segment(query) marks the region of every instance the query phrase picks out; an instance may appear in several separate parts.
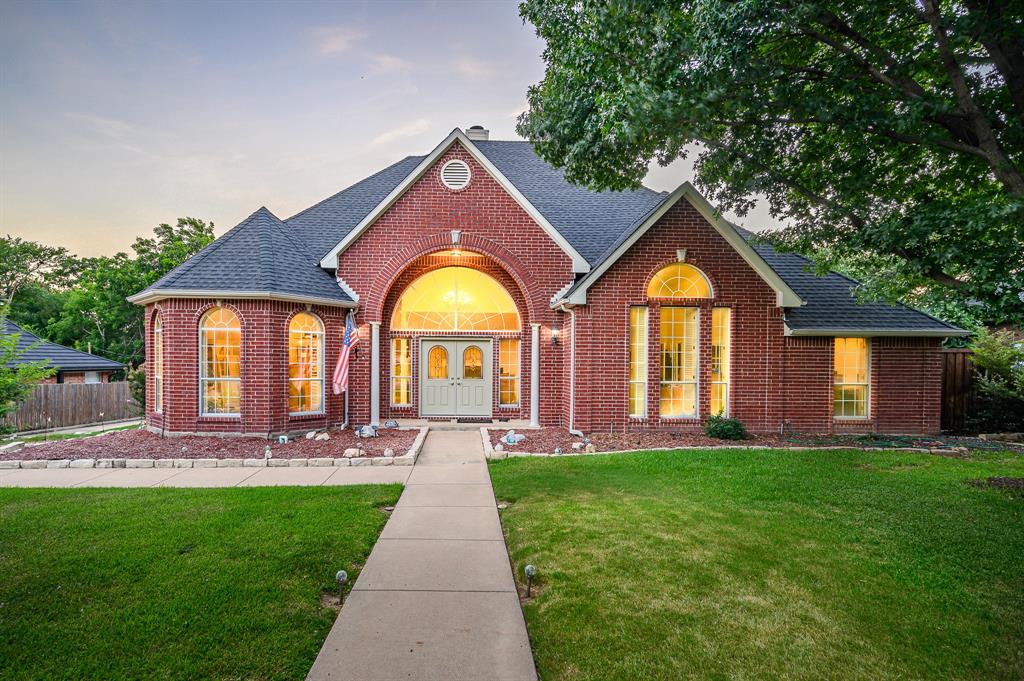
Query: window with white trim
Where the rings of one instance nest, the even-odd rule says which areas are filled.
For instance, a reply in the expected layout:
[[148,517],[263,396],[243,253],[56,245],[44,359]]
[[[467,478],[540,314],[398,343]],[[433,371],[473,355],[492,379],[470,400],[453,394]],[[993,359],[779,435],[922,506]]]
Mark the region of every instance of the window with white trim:
[[710,414],[715,415],[727,415],[729,411],[730,368],[731,362],[731,309],[722,307],[712,309],[711,358],[711,387]]
[[648,328],[648,308],[635,306],[629,309],[629,417],[634,418],[645,418],[647,414],[647,384]]
[[697,415],[698,372],[698,309],[694,307],[662,307],[660,331],[661,370],[659,414],[664,418],[693,417]]
[[499,406],[510,407],[518,406],[519,400],[520,352],[520,344],[518,339],[512,338],[504,338],[499,340]]
[[160,313],[157,313],[154,318],[152,330],[153,350],[153,357],[152,368],[154,379],[154,411],[159,413],[163,411],[163,390],[164,354],[162,320]]
[[206,312],[200,324],[200,415],[225,416],[240,416],[240,370],[241,338],[240,323],[236,315],[228,308],[218,307]]
[[289,325],[289,411],[291,415],[319,414],[324,412],[324,327],[322,322],[316,315],[303,311],[293,317]]
[[834,338],[834,417],[841,419],[863,419],[869,417],[870,385],[870,340],[865,338],[838,338]]
[[391,364],[392,406],[409,406],[411,402],[411,344],[409,338],[401,337],[392,338],[392,360]]

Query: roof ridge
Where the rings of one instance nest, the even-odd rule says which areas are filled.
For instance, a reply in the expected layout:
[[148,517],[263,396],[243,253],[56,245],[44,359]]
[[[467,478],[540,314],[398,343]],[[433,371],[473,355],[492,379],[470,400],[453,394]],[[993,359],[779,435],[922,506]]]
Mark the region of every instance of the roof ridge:
[[331,200],[336,198],[349,191],[377,177],[398,165],[405,162],[411,158],[424,158],[423,156],[409,155],[399,160],[329,196],[315,203],[295,214],[281,221],[286,224],[293,219],[297,218]]
[[197,253],[161,277],[147,288],[152,287],[162,282],[162,288],[173,283],[183,275],[193,269],[226,244],[248,223],[262,210],[270,211],[262,206],[247,217]]

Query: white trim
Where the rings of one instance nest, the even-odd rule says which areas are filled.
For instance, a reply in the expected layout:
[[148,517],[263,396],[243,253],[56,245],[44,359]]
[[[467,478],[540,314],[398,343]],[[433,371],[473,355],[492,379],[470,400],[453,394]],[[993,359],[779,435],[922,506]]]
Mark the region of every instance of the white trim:
[[948,330],[896,329],[872,329],[868,328],[852,329],[835,328],[796,330],[790,328],[787,323],[784,328],[784,335],[796,337],[929,337],[940,338],[969,336],[971,332],[963,330]]
[[530,427],[539,427],[539,377],[540,365],[539,356],[540,334],[540,323],[531,323],[531,375],[530,390],[531,394],[530,401]]
[[578,288],[572,292],[567,302],[574,305],[586,304],[586,292],[596,281],[681,199],[685,198],[758,274],[776,293],[776,305],[782,307],[797,307],[806,304],[744,239],[717,212],[697,191],[689,182],[684,182],[621,244],[595,269],[590,272]]
[[[451,159],[442,166],[440,173],[441,184],[448,189],[455,192],[461,191],[469,186],[472,181],[472,170],[470,166],[461,159]],[[461,186],[453,186],[447,183],[445,176],[445,170],[454,165],[462,166],[466,172],[466,182]]]
[[[326,326],[321,318],[314,312],[307,310],[300,313],[293,315],[289,321],[287,330],[288,338],[288,349],[289,369],[290,369],[291,334],[306,334],[319,337],[319,379],[301,378],[294,379],[289,376],[287,380],[289,399],[289,417],[299,417],[326,414],[326,362],[325,358],[326,350]],[[320,408],[316,410],[299,411],[295,412],[291,411],[290,389],[293,381],[299,382],[304,381],[313,382],[318,381],[320,385]],[[310,332],[304,331],[292,331],[292,325],[299,314],[307,314],[313,317],[319,325],[319,331]]]
[[[835,342],[841,338],[855,338],[859,336],[841,336],[833,339],[832,350],[833,395],[832,418],[834,422],[867,422],[872,420],[872,399],[873,395],[872,384],[872,374],[873,344],[869,338],[867,339],[866,350],[866,383],[835,383]],[[849,385],[853,386],[864,385],[865,389],[865,416],[836,416],[835,409],[834,389],[838,385]]]
[[584,273],[590,271],[589,264],[528,200],[490,161],[459,128],[455,128],[434,150],[419,163],[413,171],[397,186],[334,247],[320,261],[321,268],[337,269],[337,256],[349,247],[417,181],[422,177],[455,142],[459,142],[466,150],[533,219],[572,260],[573,271]]
[[371,383],[370,398],[371,402],[370,425],[379,426],[380,415],[380,322],[371,321]]
[[246,300],[253,299],[266,299],[293,302],[308,303],[346,308],[358,308],[358,303],[308,296],[267,291],[244,291],[185,289],[157,289],[149,291],[144,291],[125,298],[130,302],[141,305],[158,300],[173,298],[177,299],[206,298]]

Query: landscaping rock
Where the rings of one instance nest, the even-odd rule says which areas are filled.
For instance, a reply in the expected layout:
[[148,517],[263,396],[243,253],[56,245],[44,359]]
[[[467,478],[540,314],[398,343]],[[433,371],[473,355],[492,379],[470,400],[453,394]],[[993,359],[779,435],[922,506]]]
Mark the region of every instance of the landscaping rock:
[[308,466],[308,459],[304,458],[296,458],[288,460],[288,467],[304,467]]
[[46,468],[52,469],[56,469],[69,468],[70,464],[70,460],[66,459],[59,460],[48,460],[46,463]]
[[319,441],[326,441],[330,440],[330,436],[328,433],[324,432],[320,433],[315,436],[314,440]]
[[154,468],[173,468],[175,459],[165,458],[160,459],[156,459],[154,463]]
[[71,461],[69,467],[72,468],[94,468],[96,463],[95,459],[77,459]]
[[334,465],[334,458],[327,458],[319,457],[317,458],[312,458],[308,459],[308,466],[315,467],[325,467]]
[[218,459],[206,458],[204,459],[193,459],[193,468],[211,468],[218,467]]
[[44,460],[23,460],[21,467],[23,469],[38,469],[47,468],[48,461]]
[[0,460],[0,469],[15,469],[20,468],[21,460]]
[[189,459],[174,459],[174,468],[193,468],[195,460]]
[[592,443],[587,443],[584,450],[587,453],[594,453],[596,452],[596,448],[594,444]]
[[371,459],[367,457],[363,457],[359,458],[355,458],[349,459],[351,466],[367,466],[372,465]]
[[153,468],[155,463],[154,459],[126,459],[126,468]]
[[291,464],[289,459],[271,459],[266,463],[270,467],[287,467]]
[[391,448],[385,448],[383,454],[383,456],[388,457],[394,457],[395,453],[393,449]]
[[571,449],[578,452],[584,449],[587,443],[581,442],[573,442],[571,445]]
[[243,460],[243,467],[267,467],[267,460],[263,458],[258,459],[254,458],[247,458]]
[[403,456],[394,457],[393,465],[400,466],[410,466],[414,465],[415,461],[415,457],[411,454],[401,455]]
[[225,459],[218,459],[217,462],[216,467],[242,467],[244,464],[244,459],[238,458],[229,458]]
[[112,468],[126,468],[126,459],[113,458],[112,461]]
[[347,458],[359,457],[364,455],[363,451],[358,448],[348,448],[344,450],[343,456]]
[[306,433],[305,437],[307,440],[311,440],[315,438],[317,434],[317,431],[313,430],[315,431],[310,431]]
[[350,459],[346,458],[334,458],[334,466],[339,467],[346,467],[350,465]]
[[382,457],[377,457],[369,458],[373,466],[383,466],[392,465],[394,461],[394,456],[380,456]]

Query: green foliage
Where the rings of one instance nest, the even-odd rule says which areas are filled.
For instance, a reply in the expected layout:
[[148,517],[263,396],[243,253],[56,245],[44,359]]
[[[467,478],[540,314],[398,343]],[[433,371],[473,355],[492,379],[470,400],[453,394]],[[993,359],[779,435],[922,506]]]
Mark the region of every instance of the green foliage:
[[712,415],[707,420],[704,427],[705,434],[710,437],[719,439],[734,440],[746,439],[747,435],[745,428],[741,421],[735,418],[731,418],[721,415]]
[[1017,340],[1011,331],[992,332],[982,329],[975,336],[971,348],[973,352],[971,359],[978,371],[977,382],[977,403],[972,428],[982,432],[1024,432],[1024,340]]
[[1024,58],[1024,4],[963,0],[944,3],[895,0],[867,3],[783,2],[779,0],[526,0],[520,11],[546,42],[544,80],[528,91],[529,109],[520,119],[518,130],[571,179],[607,189],[636,186],[654,159],[664,164],[695,153],[696,180],[723,208],[745,213],[759,195],[788,226],[772,238],[782,247],[815,254],[820,266],[834,266],[846,257],[876,271],[875,292],[888,298],[938,297],[944,306],[977,305],[971,315],[989,321],[1024,321]]
[[[54,373],[54,369],[46,366],[45,362],[20,362],[24,352],[18,349],[19,334],[8,334],[0,333],[0,433],[9,432],[11,428],[2,424],[4,417],[18,409],[19,403],[29,396],[36,384]],[[4,318],[0,313],[0,322]]]
[[68,256],[67,250],[60,247],[52,247],[8,235],[0,239],[0,307],[7,307],[20,288],[32,282],[38,283],[44,281],[59,281],[66,273],[63,266]]
[[8,318],[23,328],[55,342],[67,344],[64,339],[55,336],[47,329],[60,318],[70,293],[65,289],[59,289],[44,282],[37,283],[33,282],[21,286],[7,310]]
[[143,413],[145,413],[146,401],[146,374],[144,369],[138,369],[129,372],[127,377],[130,387],[131,392],[133,397],[140,407]]

